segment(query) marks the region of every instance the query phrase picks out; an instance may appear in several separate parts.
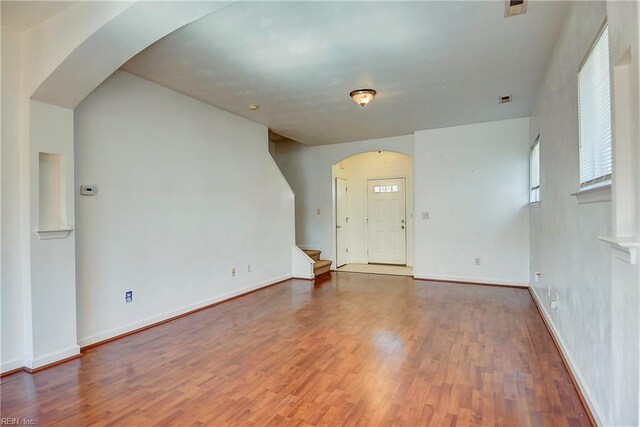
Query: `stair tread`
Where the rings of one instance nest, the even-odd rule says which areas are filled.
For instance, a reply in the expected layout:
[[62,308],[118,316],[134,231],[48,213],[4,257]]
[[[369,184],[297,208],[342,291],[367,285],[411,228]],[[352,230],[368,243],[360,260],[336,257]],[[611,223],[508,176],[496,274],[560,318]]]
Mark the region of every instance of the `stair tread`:
[[316,255],[318,255],[322,252],[318,250],[303,250],[303,252],[309,256]]
[[325,267],[331,264],[331,260],[319,260],[315,262],[314,266],[314,270],[317,269]]

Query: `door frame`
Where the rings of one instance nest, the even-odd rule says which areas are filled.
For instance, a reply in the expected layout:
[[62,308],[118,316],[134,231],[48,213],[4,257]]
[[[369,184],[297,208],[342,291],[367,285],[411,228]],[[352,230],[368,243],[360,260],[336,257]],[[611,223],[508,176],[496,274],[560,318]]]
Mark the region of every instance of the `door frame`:
[[404,212],[405,227],[404,231],[405,237],[405,264],[384,264],[387,265],[401,265],[408,266],[408,260],[408,229],[407,208],[408,210],[407,201],[407,176],[391,176],[387,177],[372,177],[366,178],[365,183],[366,192],[365,197],[366,226],[365,231],[365,240],[367,255],[367,264],[370,264],[369,259],[369,187],[369,181],[377,181],[394,179],[403,180],[404,184],[404,203],[405,207]]
[[[345,188],[349,189],[348,188],[348,183],[347,179],[340,177],[334,176],[334,186],[333,190],[334,194],[334,208],[333,215],[335,246],[335,260],[334,264],[336,269],[344,265],[349,264],[349,256],[347,251],[347,262],[342,265],[338,265],[338,232],[337,223],[338,201],[338,190],[337,192],[338,184],[338,180],[341,180],[345,182]],[[348,200],[348,191],[347,189],[345,198]],[[349,207],[347,202],[347,208]]]

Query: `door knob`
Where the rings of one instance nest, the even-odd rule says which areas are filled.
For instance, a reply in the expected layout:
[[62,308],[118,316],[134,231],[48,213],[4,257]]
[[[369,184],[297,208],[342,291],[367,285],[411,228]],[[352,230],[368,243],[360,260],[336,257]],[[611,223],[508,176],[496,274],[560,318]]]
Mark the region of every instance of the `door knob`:
[[404,224],[402,227],[401,225],[401,229],[405,229],[405,228]]

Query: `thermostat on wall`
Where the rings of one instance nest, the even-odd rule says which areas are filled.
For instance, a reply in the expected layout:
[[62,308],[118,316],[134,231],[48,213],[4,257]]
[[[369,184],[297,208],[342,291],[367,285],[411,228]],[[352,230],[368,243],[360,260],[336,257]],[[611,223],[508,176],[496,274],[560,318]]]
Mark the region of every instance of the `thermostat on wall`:
[[96,194],[97,190],[97,187],[94,185],[82,185],[81,188],[81,195],[87,195],[91,196]]

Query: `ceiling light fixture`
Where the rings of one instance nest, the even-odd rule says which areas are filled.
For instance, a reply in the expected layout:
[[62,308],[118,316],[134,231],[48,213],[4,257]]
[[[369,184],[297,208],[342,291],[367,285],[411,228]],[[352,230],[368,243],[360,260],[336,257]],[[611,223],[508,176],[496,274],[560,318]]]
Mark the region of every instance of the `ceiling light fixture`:
[[255,111],[259,109],[259,106],[256,104],[249,104],[249,110],[254,111]]
[[353,100],[355,102],[361,106],[364,107],[373,100],[377,92],[372,89],[358,89],[350,92],[350,96]]

